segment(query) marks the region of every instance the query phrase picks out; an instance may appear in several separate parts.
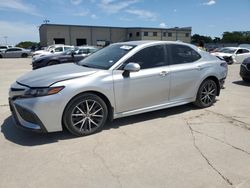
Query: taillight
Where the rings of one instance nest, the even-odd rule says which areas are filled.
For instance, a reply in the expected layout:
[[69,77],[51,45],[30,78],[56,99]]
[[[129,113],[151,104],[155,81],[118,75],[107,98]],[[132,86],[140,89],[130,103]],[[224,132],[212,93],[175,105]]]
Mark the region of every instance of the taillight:
[[221,63],[220,62],[220,66],[227,68],[225,67],[227,67],[227,63],[225,62]]

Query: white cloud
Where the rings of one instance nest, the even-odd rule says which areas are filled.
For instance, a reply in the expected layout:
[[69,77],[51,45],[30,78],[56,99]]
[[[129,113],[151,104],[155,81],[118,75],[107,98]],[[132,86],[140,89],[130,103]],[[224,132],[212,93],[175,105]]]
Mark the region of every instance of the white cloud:
[[97,15],[93,14],[91,16],[92,19],[98,19]]
[[158,25],[162,28],[166,28],[167,27],[165,23],[163,22]]
[[119,20],[123,21],[127,21],[128,22],[133,20],[130,18],[124,17],[120,17]]
[[26,2],[24,2],[21,0],[0,0],[0,10],[11,11],[15,11],[24,13],[36,16],[41,16],[43,15],[39,14],[35,6]]
[[83,1],[81,0],[70,0],[72,4],[77,5],[78,5]]
[[202,4],[205,5],[210,6],[216,4],[216,1],[214,0],[209,0],[205,3]]
[[78,13],[72,14],[75,16],[87,16],[91,13],[90,12],[89,10],[84,10]]
[[126,13],[132,14],[138,17],[138,18],[150,21],[155,21],[157,17],[158,16],[154,13],[146,10],[140,9],[129,9],[125,11],[128,12]]
[[0,44],[5,44],[4,38],[1,36],[7,36],[8,44],[14,45],[22,41],[34,41],[38,42],[39,40],[39,30],[38,26],[32,24],[28,24],[23,22],[9,22],[1,20],[0,21],[1,28],[0,31]]
[[108,13],[112,13],[110,14],[116,13],[128,7],[133,4],[137,3],[139,1],[137,0],[125,0],[127,1],[119,0],[101,0],[100,4],[99,5],[100,8],[104,11]]
[[93,19],[98,19],[98,16],[96,14],[92,14],[89,10],[85,10],[83,11],[78,13],[72,14],[75,16],[79,16],[83,17],[88,16]]

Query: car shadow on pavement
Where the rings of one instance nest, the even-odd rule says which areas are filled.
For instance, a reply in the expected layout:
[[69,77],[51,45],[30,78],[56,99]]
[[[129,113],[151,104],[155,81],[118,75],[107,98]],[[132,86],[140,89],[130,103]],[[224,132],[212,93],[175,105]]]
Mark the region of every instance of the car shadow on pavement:
[[234,84],[240,85],[243,86],[250,86],[250,82],[246,82],[241,80],[232,82]]
[[106,130],[110,129],[114,129],[131,124],[141,123],[144,122],[155,119],[162,118],[170,117],[171,116],[181,114],[188,111],[192,110],[196,110],[200,109],[198,108],[192,104],[186,104],[188,105],[176,106],[178,107],[167,108],[162,110],[158,110],[150,112],[140,114],[126,117],[117,119],[112,122],[109,123],[102,129]]
[[14,121],[10,115],[8,118],[6,118],[1,126],[1,131],[6,139],[16,144],[26,146],[31,146],[40,145],[58,142],[60,140],[70,139],[75,137],[66,131],[50,133],[38,133],[26,130],[21,129],[16,126]]
[[[16,144],[24,146],[34,146],[55,143],[61,140],[66,140],[71,139],[78,138],[71,134],[67,131],[65,130],[61,132],[49,133],[43,134],[45,133],[37,133],[29,131],[24,130],[17,127],[16,126],[11,116],[7,117],[9,118],[6,118],[1,126],[1,131],[6,139]],[[187,104],[187,105],[180,106],[146,113],[141,114],[122,118],[112,121],[114,122],[109,122],[105,125],[103,129],[106,130],[112,129],[116,129],[122,126],[126,126],[126,125],[144,122],[150,120],[160,118],[165,118],[174,115],[180,114],[190,110],[194,110],[198,109],[191,104]]]

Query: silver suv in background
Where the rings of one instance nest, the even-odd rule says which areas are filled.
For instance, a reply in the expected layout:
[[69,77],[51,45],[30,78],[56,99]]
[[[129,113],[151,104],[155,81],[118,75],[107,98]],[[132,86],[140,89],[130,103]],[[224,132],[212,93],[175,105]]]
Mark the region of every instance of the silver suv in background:
[[135,42],[116,43],[104,48],[100,50],[76,64],[64,64],[47,67],[33,71],[19,78],[16,82],[12,84],[9,93],[9,97],[10,107],[17,124],[23,127],[38,131],[47,132],[61,131],[64,126],[72,133],[78,136],[88,135],[100,131],[106,121],[118,118],[171,107],[193,102],[198,106],[202,108],[208,107],[214,104],[216,96],[220,95],[220,90],[227,75],[228,68],[227,63],[208,53],[197,49],[195,46],[179,42],[151,41],[133,41]]
[[32,54],[33,60],[35,60],[43,56],[54,54],[58,54],[62,53],[71,49],[73,50],[75,48],[72,46],[65,45],[61,44],[55,44],[57,45],[52,45],[47,47],[46,49],[42,50],[38,50],[32,53],[34,54]]
[[31,55],[31,51],[26,49],[17,47],[12,47],[14,48],[8,48],[7,50],[0,52],[0,58],[18,58],[23,57],[21,58],[26,58]]
[[0,45],[0,52],[3,52],[8,49],[14,47],[10,45]]

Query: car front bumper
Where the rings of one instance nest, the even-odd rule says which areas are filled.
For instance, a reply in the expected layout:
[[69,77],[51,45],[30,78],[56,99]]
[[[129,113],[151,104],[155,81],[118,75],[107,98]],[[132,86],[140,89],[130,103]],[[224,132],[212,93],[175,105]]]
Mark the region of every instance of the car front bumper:
[[54,132],[62,130],[62,117],[67,100],[65,100],[66,96],[60,93],[53,95],[39,97],[35,97],[25,98],[24,95],[25,91],[30,88],[25,86],[14,83],[11,87],[9,94],[9,103],[12,114],[15,121],[18,126],[38,132]]
[[10,109],[12,113],[12,116],[17,126],[26,129],[31,130],[37,132],[41,132],[46,133],[47,131],[47,130],[41,121],[35,113],[30,110],[23,107],[19,105],[15,104],[14,104],[13,100],[9,98],[9,103]]

